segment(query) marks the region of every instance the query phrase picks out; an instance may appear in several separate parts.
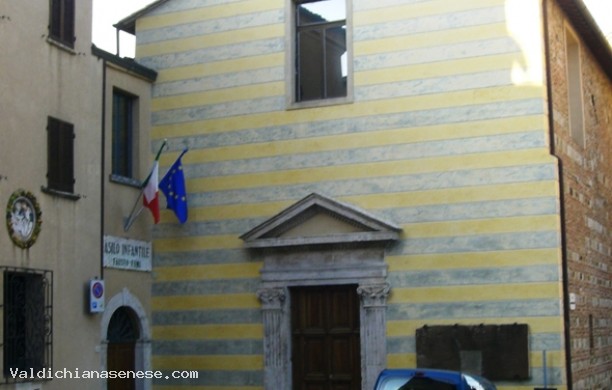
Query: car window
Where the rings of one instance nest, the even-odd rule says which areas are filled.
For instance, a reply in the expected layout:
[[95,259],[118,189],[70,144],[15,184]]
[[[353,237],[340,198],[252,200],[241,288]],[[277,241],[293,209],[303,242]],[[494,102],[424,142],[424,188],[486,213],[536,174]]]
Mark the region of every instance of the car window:
[[424,377],[413,377],[407,382],[401,386],[396,390],[457,390],[456,386],[442,381],[430,378]]

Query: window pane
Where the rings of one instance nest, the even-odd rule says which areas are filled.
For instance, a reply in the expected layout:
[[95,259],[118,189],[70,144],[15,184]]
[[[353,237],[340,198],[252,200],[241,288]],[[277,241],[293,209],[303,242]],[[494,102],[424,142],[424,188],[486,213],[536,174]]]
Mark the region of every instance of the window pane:
[[113,96],[114,100],[113,105],[112,152],[112,174],[130,178],[133,177],[132,166],[132,154],[133,148],[132,144],[133,130],[133,98],[124,94],[115,92]]
[[326,98],[346,96],[347,92],[346,83],[346,74],[343,74],[343,57],[346,52],[346,36],[344,27],[334,27],[326,30],[325,37],[325,54],[326,68],[325,66],[327,91]]
[[304,25],[310,23],[315,23],[337,21],[346,19],[346,0],[325,0],[323,1],[319,1],[307,3],[299,5],[299,25]]
[[347,47],[346,24],[346,0],[326,0],[324,1],[301,1],[296,4],[297,17],[296,34],[296,101],[302,101],[332,98],[347,96]]
[[298,100],[305,100],[320,99],[324,98],[323,85],[324,87],[323,50],[323,46],[322,33],[318,30],[308,30],[299,34],[299,50],[298,54],[299,74],[297,97]]

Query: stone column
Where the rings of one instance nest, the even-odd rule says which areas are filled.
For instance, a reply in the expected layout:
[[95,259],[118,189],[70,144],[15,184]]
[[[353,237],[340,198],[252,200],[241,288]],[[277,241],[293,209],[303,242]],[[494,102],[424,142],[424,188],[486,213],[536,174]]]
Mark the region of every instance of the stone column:
[[265,288],[258,291],[257,295],[262,304],[263,323],[264,335],[264,389],[269,390],[287,389],[290,388],[289,341],[288,339],[289,335],[283,320],[284,316],[284,307],[287,294],[284,288]]
[[386,366],[387,349],[386,344],[386,303],[390,290],[389,284],[385,283],[370,285],[363,285],[358,287],[357,291],[361,299],[362,305],[361,316],[362,370],[363,375],[362,382],[362,389],[373,389],[378,375]]

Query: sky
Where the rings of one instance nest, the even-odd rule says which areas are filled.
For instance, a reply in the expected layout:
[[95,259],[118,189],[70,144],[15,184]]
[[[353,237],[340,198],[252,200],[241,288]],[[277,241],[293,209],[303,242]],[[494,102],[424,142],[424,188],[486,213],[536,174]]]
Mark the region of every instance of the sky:
[[[93,43],[100,48],[109,52],[116,53],[116,33],[113,24],[152,3],[155,0],[93,0]],[[612,41],[612,0],[583,0],[589,9],[605,35]],[[130,34],[122,33],[120,39],[121,56],[133,57],[135,41]]]

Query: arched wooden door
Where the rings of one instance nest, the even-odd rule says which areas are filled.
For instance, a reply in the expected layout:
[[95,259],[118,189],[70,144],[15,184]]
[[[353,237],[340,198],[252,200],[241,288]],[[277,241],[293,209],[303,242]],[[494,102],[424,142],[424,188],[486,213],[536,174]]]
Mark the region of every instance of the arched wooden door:
[[[135,352],[136,342],[139,338],[140,334],[137,317],[133,310],[128,307],[122,306],[115,311],[112,316],[108,327],[107,338],[108,342],[107,351],[107,370],[112,371],[135,371]],[[109,378],[107,382],[107,390],[135,390],[136,384],[134,378]]]

